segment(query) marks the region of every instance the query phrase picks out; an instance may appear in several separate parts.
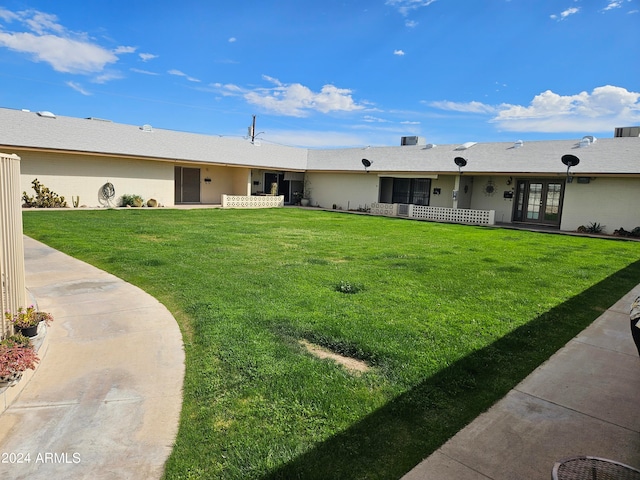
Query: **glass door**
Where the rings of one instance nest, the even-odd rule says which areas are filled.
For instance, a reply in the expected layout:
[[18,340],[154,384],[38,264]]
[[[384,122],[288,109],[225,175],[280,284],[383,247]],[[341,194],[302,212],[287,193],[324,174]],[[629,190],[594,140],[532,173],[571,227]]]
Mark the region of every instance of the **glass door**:
[[564,181],[550,180],[520,180],[517,182],[516,195],[516,201],[513,218],[513,221],[546,225],[559,226],[561,213],[564,188]]

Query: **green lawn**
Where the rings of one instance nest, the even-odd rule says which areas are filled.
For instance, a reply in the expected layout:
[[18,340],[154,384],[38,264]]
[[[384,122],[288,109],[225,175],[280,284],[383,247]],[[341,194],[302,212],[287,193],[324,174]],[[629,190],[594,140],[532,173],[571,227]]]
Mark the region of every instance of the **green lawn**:
[[[186,356],[185,394],[180,429],[165,475],[167,479],[334,479],[397,479],[499,398],[640,281],[640,243],[434,223],[296,209],[248,210],[205,210],[123,209],[96,211],[25,211],[24,233],[140,286],[165,304],[176,317],[184,337]],[[298,343],[302,338],[372,365],[369,372],[354,374],[332,361],[315,358]],[[340,284],[359,288],[357,293],[338,292]]]

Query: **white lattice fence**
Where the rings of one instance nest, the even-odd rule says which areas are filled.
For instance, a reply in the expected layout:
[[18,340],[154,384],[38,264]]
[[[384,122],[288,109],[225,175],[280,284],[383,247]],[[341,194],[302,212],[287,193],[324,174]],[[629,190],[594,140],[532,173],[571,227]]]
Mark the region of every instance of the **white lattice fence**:
[[0,321],[0,338],[12,333],[12,326],[4,319],[4,311],[17,312],[19,307],[26,307],[26,292],[24,262],[24,250],[22,220],[20,182],[20,158],[15,155],[0,154],[0,291],[0,313],[2,317]]
[[418,205],[412,205],[409,216],[415,218],[466,224],[483,225],[493,225],[495,222],[495,210],[454,209],[453,208],[433,207]]
[[376,215],[399,216],[409,218],[477,225],[493,225],[495,222],[495,210],[487,210],[456,209],[450,208],[436,207],[408,204],[399,204],[373,203],[371,207],[371,213]]
[[222,194],[222,208],[265,208],[284,207],[284,195],[274,196],[250,196],[228,195]]

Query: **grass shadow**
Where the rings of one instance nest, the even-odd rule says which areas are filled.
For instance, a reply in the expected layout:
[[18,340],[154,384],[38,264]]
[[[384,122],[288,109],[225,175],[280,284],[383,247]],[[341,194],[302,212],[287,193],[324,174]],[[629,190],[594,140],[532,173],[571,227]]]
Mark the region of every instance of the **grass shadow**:
[[621,270],[486,347],[469,355],[429,378],[346,430],[315,446],[312,450],[265,476],[263,480],[290,479],[397,479],[401,477],[503,396],[543,362],[596,319],[605,310],[640,283],[640,260]]

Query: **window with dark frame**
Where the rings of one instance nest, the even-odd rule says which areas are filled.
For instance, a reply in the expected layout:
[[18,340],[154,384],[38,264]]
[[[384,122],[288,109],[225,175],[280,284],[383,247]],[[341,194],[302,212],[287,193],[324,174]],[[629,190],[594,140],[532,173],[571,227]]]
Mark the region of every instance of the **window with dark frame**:
[[392,203],[399,203],[421,205],[429,205],[430,193],[431,179],[419,178],[393,178],[393,182]]

